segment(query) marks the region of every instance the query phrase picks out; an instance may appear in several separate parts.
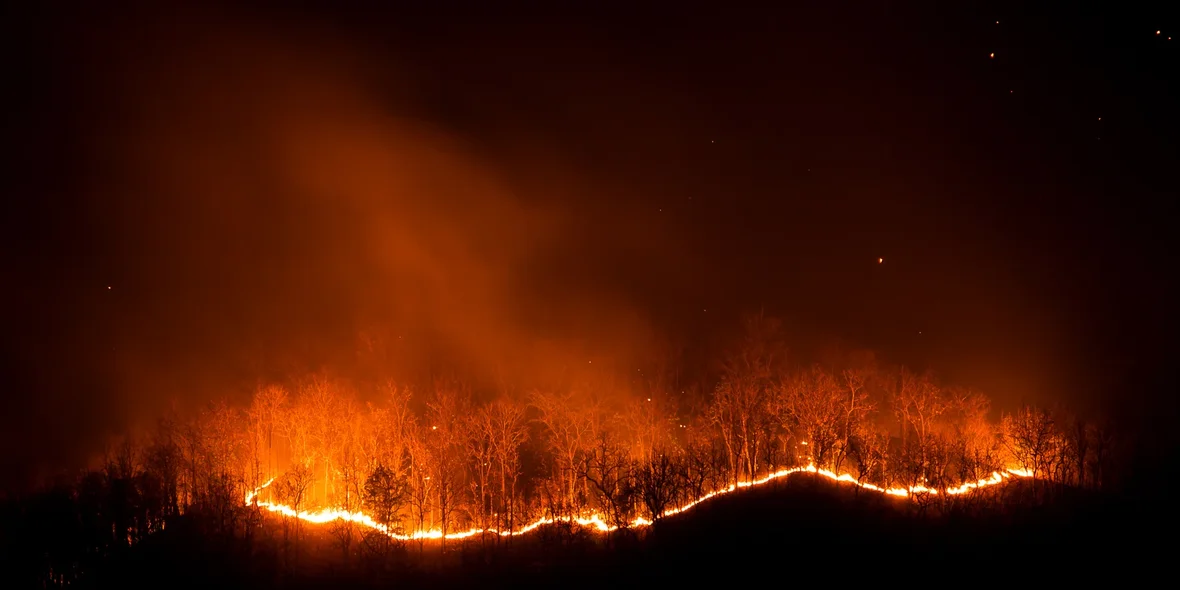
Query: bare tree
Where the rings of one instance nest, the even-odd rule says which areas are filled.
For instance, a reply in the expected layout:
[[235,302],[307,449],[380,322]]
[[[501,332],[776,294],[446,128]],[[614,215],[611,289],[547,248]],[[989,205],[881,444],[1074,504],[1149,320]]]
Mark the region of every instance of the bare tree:
[[1000,454],[1001,446],[1000,434],[995,427],[988,419],[990,408],[990,400],[978,392],[964,391],[953,391],[949,398],[950,407],[946,415],[950,418],[951,422],[947,429],[952,435],[951,445],[953,462],[956,467],[955,474],[961,482],[974,482],[987,477],[1002,467]]
[[677,413],[674,399],[664,391],[650,388],[643,397],[631,398],[622,417],[633,440],[632,457],[638,461],[645,462],[652,457],[655,450],[671,444],[673,426],[676,422]]
[[1094,487],[1103,487],[1108,483],[1109,465],[1116,440],[1115,432],[1110,423],[1100,419],[1089,426],[1089,437],[1092,447],[1090,472]]
[[145,460],[145,467],[148,472],[154,475],[159,489],[155,492],[159,495],[162,506],[162,515],[166,520],[179,514],[181,472],[183,459],[178,439],[175,422],[169,419],[161,419],[158,425],[155,436],[146,453]]
[[680,466],[687,496],[693,500],[702,497],[707,493],[720,486],[721,480],[718,467],[720,462],[724,462],[725,458],[717,459],[724,452],[717,448],[715,439],[710,438],[704,441],[696,440],[689,443]]
[[[340,437],[336,462],[338,470],[338,480],[341,485],[335,494],[334,503],[337,507],[351,513],[356,512],[362,507],[365,482],[370,471],[369,461],[365,455],[365,442],[370,438],[374,425],[368,420],[369,414],[360,412],[350,399],[340,405],[340,412],[335,416],[339,423],[337,427]],[[350,558],[354,539],[358,531],[356,523],[351,520],[346,519],[333,522],[333,531],[341,547],[346,564]]]
[[197,492],[196,499],[199,510],[210,517],[205,521],[217,533],[228,533],[235,529],[244,492],[251,457],[248,425],[244,413],[221,400],[210,403],[199,417],[194,433],[198,440],[195,447],[198,451],[195,487]]
[[641,464],[637,470],[637,482],[641,499],[649,514],[652,522],[658,522],[680,493],[681,481],[681,471],[677,460],[664,449],[659,449],[649,460]]
[[903,444],[911,454],[908,458],[910,472],[916,474],[919,480],[924,480],[929,461],[928,453],[934,431],[940,416],[950,408],[941,388],[930,375],[916,375],[906,370],[902,369],[893,381],[892,400],[892,409],[902,428]]
[[833,471],[840,472],[845,459],[851,452],[854,437],[861,429],[863,424],[875,408],[868,395],[868,384],[872,375],[872,368],[844,369],[840,375],[844,393],[838,398],[842,416],[838,426],[840,439],[834,451]]
[[[938,490],[946,489],[954,481],[951,471],[954,446],[951,436],[942,432],[936,432],[930,436],[925,448],[925,461],[923,473],[923,485]],[[940,500],[943,496],[939,494],[935,494]]]
[[586,449],[594,444],[594,415],[596,409],[591,402],[572,392],[561,394],[536,391],[531,397],[530,402],[538,411],[538,420],[545,428],[547,435],[546,441],[556,460],[557,474],[562,485],[563,502],[566,508],[561,511],[570,515],[577,504],[575,499],[582,455]]
[[777,412],[787,428],[799,433],[808,449],[812,462],[819,468],[833,468],[836,449],[842,439],[841,430],[847,415],[842,399],[844,394],[840,385],[831,374],[818,366],[814,366],[781,383],[777,400]]
[[734,482],[755,477],[758,471],[761,456],[768,441],[771,424],[769,408],[774,374],[784,355],[781,340],[781,324],[778,320],[759,314],[745,318],[743,339],[722,361],[723,381],[716,387],[707,415],[716,428],[728,452],[730,475]]
[[483,408],[481,424],[484,434],[490,442],[491,460],[493,470],[498,482],[498,492],[494,508],[497,514],[500,528],[511,530],[514,526],[517,481],[521,473],[520,448],[527,439],[526,417],[524,407],[506,399],[498,399]]
[[485,529],[489,527],[494,495],[492,481],[495,464],[494,442],[492,436],[492,429],[485,405],[471,415],[465,442],[470,474],[469,480],[472,490],[472,498],[476,505],[475,515],[478,526]]
[[628,517],[634,497],[635,488],[630,467],[630,461],[625,450],[618,442],[616,437],[608,431],[604,431],[599,434],[597,445],[585,456],[581,466],[581,476],[589,482],[596,498],[608,521],[615,526],[625,527],[629,524]]
[[288,395],[285,389],[276,384],[256,389],[249,412],[251,422],[257,435],[262,442],[265,449],[266,478],[275,476],[275,434],[281,432],[281,426],[288,401]]
[[[430,450],[425,441],[422,427],[416,427],[415,431],[406,440],[406,451],[410,461],[409,479],[410,487],[409,496],[410,500],[411,516],[415,531],[422,531],[426,529],[433,510],[432,502],[435,495],[435,482],[431,479],[435,468],[432,462],[432,456]],[[419,550],[424,552],[424,539],[419,539]]]
[[886,483],[885,468],[885,463],[888,447],[888,436],[876,430],[867,424],[861,424],[851,438],[849,455],[857,467],[857,483],[863,483],[868,479],[876,479],[877,483]]
[[293,403],[283,415],[282,420],[279,426],[282,436],[287,442],[289,449],[291,463],[300,463],[310,469],[314,463],[316,451],[312,435],[311,424],[313,420],[307,405],[302,403]]
[[110,514],[112,540],[114,545],[127,546],[133,544],[137,533],[134,520],[138,498],[138,491],[134,484],[136,476],[141,470],[141,453],[134,441],[127,437],[123,436],[107,445],[104,472],[108,496],[107,506]]
[[[281,477],[274,483],[279,501],[291,507],[297,514],[301,512],[309,491],[314,483],[314,472],[306,463],[297,462]],[[293,518],[295,551],[297,554],[299,545],[300,518]]]
[[384,398],[380,404],[369,404],[370,420],[372,427],[363,443],[364,453],[367,458],[370,472],[380,464],[401,474],[407,467],[409,442],[416,436],[417,421],[410,407],[411,391],[392,382],[387,382],[383,388]]
[[470,422],[466,419],[470,412],[470,395],[460,384],[452,382],[438,382],[427,404],[429,429],[423,429],[424,440],[427,444],[427,454],[430,459],[430,471],[433,481],[434,497],[445,549],[445,538],[459,505],[464,484],[466,443],[469,437],[467,430]]
[[770,411],[770,397],[764,383],[760,380],[740,379],[732,380],[725,378],[715,389],[713,402],[709,407],[707,418],[715,428],[727,452],[728,470],[731,483],[752,479],[757,475],[759,460],[769,441]]
[[332,503],[336,485],[339,454],[344,436],[343,415],[351,413],[350,400],[345,398],[342,385],[323,377],[315,376],[302,385],[296,404],[301,408],[297,419],[306,422],[304,433],[308,440],[305,449],[319,474],[319,480],[322,484],[319,499],[325,503]]
[[1073,452],[1072,459],[1076,478],[1075,482],[1080,487],[1086,485],[1087,467],[1089,463],[1091,435],[1089,425],[1078,416],[1072,416],[1069,422],[1069,445]]
[[1006,448],[1022,467],[1029,469],[1034,478],[1041,475],[1050,459],[1054,441],[1055,427],[1051,414],[1045,409],[1025,406],[1014,414],[1006,415],[1003,420],[1004,443]]

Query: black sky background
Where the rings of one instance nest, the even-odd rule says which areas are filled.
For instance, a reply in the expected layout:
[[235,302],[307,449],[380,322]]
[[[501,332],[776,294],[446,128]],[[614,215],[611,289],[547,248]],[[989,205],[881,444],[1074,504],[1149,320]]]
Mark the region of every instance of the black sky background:
[[[207,400],[258,377],[256,350],[350,347],[361,307],[377,302],[360,287],[298,291],[309,279],[280,268],[306,265],[355,277],[330,256],[295,239],[321,211],[276,203],[244,218],[272,220],[274,229],[226,230],[165,191],[144,202],[144,187],[105,173],[104,144],[117,151],[140,103],[123,93],[152,94],[156,79],[186,80],[185,45],[193,39],[228,50],[212,54],[201,84],[232,71],[244,37],[296,48],[290,61],[364,62],[366,98],[462,144],[526,205],[560,212],[565,221],[542,255],[529,254],[513,290],[529,301],[610,300],[612,315],[634,317],[669,338],[716,343],[742,313],[762,308],[786,319],[794,349],[814,351],[835,340],[987,391],[1005,408],[1025,400],[1060,401],[1112,413],[1120,408],[1144,430],[1174,417],[1175,247],[1177,144],[1177,19],[1159,9],[1110,4],[993,3],[939,8],[916,4],[868,2],[826,7],[821,3],[690,12],[685,7],[506,14],[455,5],[396,9],[364,7],[157,12],[40,7],[7,21],[16,29],[10,107],[12,184],[3,215],[7,374],[2,411],[3,472],[14,481],[80,459],[106,435],[177,395]],[[133,212],[142,210],[145,227],[163,212],[194,215],[176,227],[144,229]],[[520,331],[540,335],[547,314],[537,302]],[[191,239],[221,232],[230,237],[197,249]],[[197,99],[176,116],[201,110]],[[159,263],[171,256],[186,270]]]

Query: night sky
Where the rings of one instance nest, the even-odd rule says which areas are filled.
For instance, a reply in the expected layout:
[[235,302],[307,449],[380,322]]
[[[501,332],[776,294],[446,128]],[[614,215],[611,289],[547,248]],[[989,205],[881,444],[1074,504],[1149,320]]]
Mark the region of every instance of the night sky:
[[31,8],[17,18],[6,128],[14,130],[4,228],[6,378],[0,439],[5,473],[16,480],[83,457],[105,435],[181,401],[238,395],[296,365],[331,366],[354,357],[357,331],[379,324],[409,367],[443,354],[484,375],[508,362],[516,375],[606,355],[626,366],[665,340],[715,346],[752,310],[783,317],[799,359],[817,358],[826,347],[860,348],[986,391],[1006,408],[1025,400],[1173,413],[1175,384],[1166,375],[1176,356],[1174,229],[1177,216],[1177,86],[1180,21],[1165,11],[1068,3],[986,3],[957,9],[865,1],[845,10],[805,4],[770,13],[754,7],[696,14],[677,9],[496,14],[448,4],[447,11],[303,8],[278,14],[242,10],[69,12],[64,6]]

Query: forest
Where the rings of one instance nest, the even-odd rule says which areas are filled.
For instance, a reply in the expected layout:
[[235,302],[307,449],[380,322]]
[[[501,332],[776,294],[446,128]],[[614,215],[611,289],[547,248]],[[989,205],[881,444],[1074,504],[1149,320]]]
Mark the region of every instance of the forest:
[[[1083,489],[1100,490],[1115,484],[1120,438],[1107,421],[1086,421],[1065,408],[1023,407],[999,414],[985,394],[941,383],[934,375],[879,363],[870,355],[852,356],[840,366],[790,364],[776,336],[782,330],[776,319],[747,318],[743,338],[724,356],[712,387],[689,387],[677,382],[675,366],[627,381],[607,373],[558,388],[480,393],[452,374],[419,388],[388,381],[366,392],[342,378],[317,373],[258,387],[245,407],[215,400],[194,416],[163,415],[153,431],[112,440],[99,467],[63,478],[37,495],[5,502],[8,556],[25,555],[18,567],[41,586],[69,586],[106,559],[171,527],[197,527],[201,536],[251,544],[268,535],[282,564],[298,563],[302,544],[332,546],[345,561],[440,551],[472,542],[502,544],[512,537],[479,531],[526,532],[541,518],[577,530],[577,518],[617,532],[661,521],[682,505],[792,467],[826,470],[872,489],[892,489],[913,511],[930,516],[993,508],[1014,500],[1011,492],[951,488],[1013,472],[1024,475],[1018,501],[1042,505]],[[367,516],[369,527],[349,519],[271,516],[263,506],[282,506],[291,514],[336,511]]]

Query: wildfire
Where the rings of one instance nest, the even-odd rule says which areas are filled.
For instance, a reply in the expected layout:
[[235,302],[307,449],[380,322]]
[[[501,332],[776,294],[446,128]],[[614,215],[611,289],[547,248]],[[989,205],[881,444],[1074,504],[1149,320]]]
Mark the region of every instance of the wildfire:
[[[1027,469],[1012,468],[994,472],[987,478],[940,490],[921,486],[884,488],[873,484],[859,481],[849,473],[838,474],[809,464],[808,466],[781,470],[752,481],[741,482],[710,492],[695,500],[664,511],[661,516],[666,517],[685,512],[710,499],[742,489],[762,485],[798,473],[817,474],[837,482],[852,484],[860,488],[897,497],[909,498],[918,495],[959,495],[1001,483],[1010,478],[1029,478],[1033,473]],[[258,495],[274,482],[274,477],[245,496],[245,505],[256,505],[269,511],[315,524],[324,524],[338,520],[352,522],[381,532],[397,540],[443,539],[444,535],[440,529],[420,530],[407,535],[394,532],[365,513],[326,508],[315,511],[298,511],[287,505],[258,500]],[[493,534],[507,537],[527,534],[544,525],[565,522],[575,524],[602,532],[610,532],[620,528],[605,522],[600,514],[579,517],[541,518],[515,530],[482,529],[478,528],[445,534],[447,540],[463,539],[484,534]],[[630,524],[630,528],[641,528],[651,525],[652,521],[643,517],[636,517]]]

